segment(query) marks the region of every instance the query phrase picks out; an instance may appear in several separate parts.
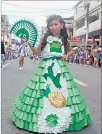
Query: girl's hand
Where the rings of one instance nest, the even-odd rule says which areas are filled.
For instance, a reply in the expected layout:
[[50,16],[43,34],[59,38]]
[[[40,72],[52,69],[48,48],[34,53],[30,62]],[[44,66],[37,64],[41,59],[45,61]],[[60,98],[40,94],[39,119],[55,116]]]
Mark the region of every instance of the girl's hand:
[[28,42],[28,45],[31,47],[33,47],[31,43]]
[[63,55],[62,58],[62,60],[68,61],[68,55]]

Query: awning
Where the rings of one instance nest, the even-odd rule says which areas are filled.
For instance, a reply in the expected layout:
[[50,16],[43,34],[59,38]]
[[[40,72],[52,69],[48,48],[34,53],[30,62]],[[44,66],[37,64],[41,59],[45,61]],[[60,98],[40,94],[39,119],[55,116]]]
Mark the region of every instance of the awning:
[[69,42],[72,48],[73,47],[78,47],[78,45],[73,42]]
[[80,44],[80,39],[74,39],[72,40],[68,40],[68,41],[77,45],[78,47]]

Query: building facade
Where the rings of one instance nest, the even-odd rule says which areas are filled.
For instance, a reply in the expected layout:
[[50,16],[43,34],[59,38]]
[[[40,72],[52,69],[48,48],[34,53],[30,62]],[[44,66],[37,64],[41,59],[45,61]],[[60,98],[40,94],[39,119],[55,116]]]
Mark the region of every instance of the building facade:
[[1,15],[1,38],[5,45],[5,47],[7,47],[11,46],[11,42],[10,29],[10,25],[9,20],[7,15]]
[[[87,43],[91,42],[96,43],[101,45],[102,28],[102,0],[91,1],[87,1],[83,0],[79,2],[75,5],[74,10],[74,27],[73,36],[76,37],[80,37],[81,41],[82,46],[83,45],[87,45],[85,43],[87,39],[88,42]],[[88,37],[85,36],[89,35],[88,36]]]

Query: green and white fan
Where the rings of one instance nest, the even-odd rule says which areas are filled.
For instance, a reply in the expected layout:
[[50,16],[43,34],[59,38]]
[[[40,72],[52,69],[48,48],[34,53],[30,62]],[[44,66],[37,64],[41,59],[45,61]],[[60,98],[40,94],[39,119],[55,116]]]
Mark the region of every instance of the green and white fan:
[[26,20],[22,19],[24,20],[20,20],[15,23],[12,27],[10,31],[10,33],[12,33],[16,35],[17,37],[22,38],[26,37],[27,41],[28,42],[32,44],[33,46],[33,47],[38,45],[40,40],[40,31],[36,24],[30,21]]

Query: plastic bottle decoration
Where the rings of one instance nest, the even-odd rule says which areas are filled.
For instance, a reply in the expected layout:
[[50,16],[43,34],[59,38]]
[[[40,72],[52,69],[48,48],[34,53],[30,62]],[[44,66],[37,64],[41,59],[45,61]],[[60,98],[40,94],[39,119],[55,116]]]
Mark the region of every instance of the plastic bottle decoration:
[[10,30],[10,33],[12,33],[16,35],[17,37],[22,38],[26,37],[27,41],[27,42],[31,43],[33,47],[38,45],[40,40],[39,37],[40,39],[40,31],[36,24],[30,21],[26,20],[20,20],[15,23],[14,24]]

